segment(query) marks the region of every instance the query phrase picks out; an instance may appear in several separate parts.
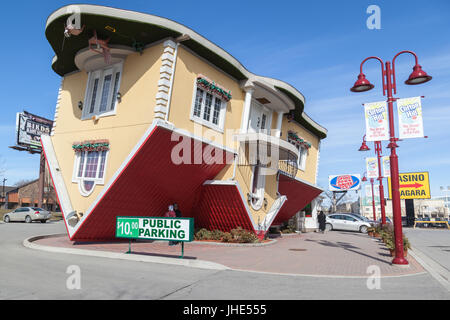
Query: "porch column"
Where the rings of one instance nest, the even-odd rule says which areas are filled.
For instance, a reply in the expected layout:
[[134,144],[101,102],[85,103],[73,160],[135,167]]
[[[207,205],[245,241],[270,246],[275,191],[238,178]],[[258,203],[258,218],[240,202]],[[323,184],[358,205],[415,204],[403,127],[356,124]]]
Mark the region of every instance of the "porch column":
[[280,138],[281,136],[281,131],[283,116],[284,113],[282,112],[277,112],[277,122],[276,126],[275,137]]
[[242,115],[242,120],[240,133],[247,133],[250,114],[252,96],[254,91],[254,87],[253,85],[249,85],[244,87],[244,89],[246,93],[245,98],[244,107]]

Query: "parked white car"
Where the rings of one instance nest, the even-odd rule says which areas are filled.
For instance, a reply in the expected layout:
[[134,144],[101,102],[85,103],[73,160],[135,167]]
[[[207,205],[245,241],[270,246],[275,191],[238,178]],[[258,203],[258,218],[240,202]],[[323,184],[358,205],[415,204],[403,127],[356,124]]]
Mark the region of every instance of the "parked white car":
[[360,219],[353,215],[341,213],[334,213],[336,214],[331,214],[326,217],[326,230],[329,231],[334,230],[355,231],[363,233],[367,233],[367,229],[372,225],[368,222]]
[[23,221],[27,223],[31,223],[33,221],[39,221],[42,223],[44,223],[51,218],[51,213],[41,208],[33,207],[23,207],[15,209],[14,211],[5,214],[3,218],[4,222],[7,223],[17,221]]

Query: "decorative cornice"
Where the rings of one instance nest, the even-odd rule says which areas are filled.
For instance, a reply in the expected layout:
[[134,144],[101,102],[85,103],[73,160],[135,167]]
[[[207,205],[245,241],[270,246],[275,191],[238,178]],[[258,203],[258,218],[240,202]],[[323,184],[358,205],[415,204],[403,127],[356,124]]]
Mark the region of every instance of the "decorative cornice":
[[72,148],[76,153],[87,151],[89,152],[93,152],[108,151],[110,147],[109,146],[109,141],[107,140],[89,140],[91,141],[75,142],[73,143]]

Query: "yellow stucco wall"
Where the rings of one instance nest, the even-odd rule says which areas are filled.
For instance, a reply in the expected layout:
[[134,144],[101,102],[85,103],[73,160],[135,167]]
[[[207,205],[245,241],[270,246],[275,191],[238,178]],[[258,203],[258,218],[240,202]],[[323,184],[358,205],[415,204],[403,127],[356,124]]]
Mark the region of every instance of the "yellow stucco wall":
[[105,171],[105,183],[106,185],[151,124],[153,120],[153,111],[156,101],[157,83],[159,79],[163,46],[161,44],[146,49],[141,56],[137,52],[130,55],[124,61],[121,84],[119,91],[122,96],[121,102],[116,105],[116,115],[112,116],[102,117],[96,122],[92,120],[81,120],[81,111],[78,107],[78,101],[84,101],[85,92],[88,78],[87,73],[82,71],[65,77],[63,81],[60,101],[54,134],[52,141],[73,208],[78,212],[85,212],[103,189],[104,185],[97,185],[90,196],[85,197],[80,194],[78,183],[72,182],[75,154],[72,148],[73,143],[88,140],[107,139],[110,143],[110,150]]
[[225,116],[224,129],[229,129],[240,130],[242,114],[244,104],[245,94],[241,89],[238,82],[191,53],[180,45],[178,52],[173,89],[169,115],[169,121],[177,127],[202,136],[217,143],[231,148],[235,148],[232,137],[233,132],[225,132],[221,132],[199,124],[191,119],[191,112],[196,80],[198,75],[201,74],[212,80],[232,93],[232,99],[227,103]]
[[[163,43],[145,49],[142,56],[136,53],[128,56],[124,63],[120,91],[123,100],[116,106],[116,116],[101,117],[96,123],[92,120],[81,120],[81,112],[78,108],[78,102],[84,100],[88,76],[85,71],[66,76],[63,80],[60,104],[56,121],[55,132],[52,141],[73,208],[79,212],[85,212],[104,187],[97,185],[90,196],[85,197],[80,194],[77,183],[72,182],[75,154],[71,147],[74,142],[87,140],[108,139],[111,147],[105,172],[105,184],[107,184],[153,121],[163,49]],[[237,81],[220,71],[181,46],[179,46],[169,116],[168,120],[178,128],[206,138],[220,145],[224,145],[237,151],[237,145],[231,136],[240,129],[245,96]],[[233,98],[227,103],[224,126],[224,132],[219,132],[203,126],[190,119],[196,78],[200,74],[204,75],[226,89],[231,90]],[[319,139],[294,122],[288,122],[284,116],[282,124],[282,138],[287,140],[287,130],[293,130],[312,144],[308,154],[305,172],[299,170],[298,177],[315,184],[316,167]],[[249,205],[255,223],[261,223],[277,197],[277,186],[276,175],[266,175],[265,194],[267,205],[256,211]],[[250,191],[252,174],[251,166],[237,166],[235,179],[240,185],[245,199]],[[218,180],[228,180],[233,176],[234,166],[230,163],[214,178]],[[276,129],[277,114],[273,112],[271,128]]]
[[299,169],[297,173],[297,177],[316,185],[316,176],[318,156],[319,147],[320,139],[307,130],[301,125],[294,121],[289,122],[286,116],[284,116],[282,124],[282,138],[287,141],[288,139],[288,131],[292,131],[296,132],[298,136],[302,137],[304,139],[312,145],[308,152],[306,160],[305,171]]

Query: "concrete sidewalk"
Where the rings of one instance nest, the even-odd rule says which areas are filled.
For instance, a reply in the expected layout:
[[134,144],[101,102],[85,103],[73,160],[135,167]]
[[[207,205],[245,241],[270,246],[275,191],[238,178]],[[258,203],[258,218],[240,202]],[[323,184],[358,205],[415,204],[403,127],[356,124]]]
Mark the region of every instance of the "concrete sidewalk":
[[[269,273],[327,277],[368,277],[367,268],[374,265],[380,268],[381,276],[403,276],[417,274],[425,272],[421,265],[409,254],[408,259],[410,265],[407,269],[391,265],[391,258],[383,243],[364,234],[333,231],[324,234],[316,233],[310,233],[279,237],[276,243],[264,246],[221,246],[205,243],[185,243],[185,263],[180,263],[181,245],[169,247],[167,242],[132,242],[132,254],[124,255],[123,258],[129,257],[132,261],[139,257],[151,257],[153,262],[191,265],[189,266],[201,265],[201,261],[215,265],[242,271],[265,272]],[[117,254],[128,252],[128,242],[100,243],[71,243],[66,235],[39,239],[32,242],[35,249],[41,246],[51,247],[60,252],[74,253],[74,249],[89,250],[89,255],[102,252],[101,256],[105,256],[104,252],[112,253],[111,257],[117,257]]]

